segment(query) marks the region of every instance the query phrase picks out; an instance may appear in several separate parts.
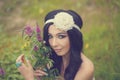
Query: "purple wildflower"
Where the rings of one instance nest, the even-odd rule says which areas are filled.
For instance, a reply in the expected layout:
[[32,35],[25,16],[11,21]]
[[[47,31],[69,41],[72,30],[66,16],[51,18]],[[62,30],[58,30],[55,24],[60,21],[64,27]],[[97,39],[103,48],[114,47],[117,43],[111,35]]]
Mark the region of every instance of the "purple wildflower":
[[42,40],[40,33],[41,32],[39,26],[37,25],[36,27],[37,39],[40,43]]
[[31,37],[33,33],[33,31],[31,27],[29,26],[28,25],[25,29],[25,34],[26,34]]
[[40,35],[41,34],[37,34],[37,39],[40,43],[42,40],[42,39]]
[[5,71],[1,68],[0,69],[0,75],[4,76],[5,75]]
[[37,23],[36,30],[37,34],[40,34],[41,31]]
[[32,50],[37,51],[38,50],[38,46],[34,46],[34,49]]

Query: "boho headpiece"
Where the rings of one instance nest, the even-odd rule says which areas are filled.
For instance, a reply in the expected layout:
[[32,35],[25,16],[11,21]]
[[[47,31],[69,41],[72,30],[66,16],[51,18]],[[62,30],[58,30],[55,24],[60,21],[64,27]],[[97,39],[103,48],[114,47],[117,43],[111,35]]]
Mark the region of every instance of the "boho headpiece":
[[52,23],[56,26],[54,27],[67,31],[73,28],[74,27],[79,30],[81,29],[75,24],[75,23],[72,16],[69,14],[65,12],[59,12],[61,13],[57,13],[54,17],[53,19],[50,19],[45,22],[45,24],[52,22],[54,22]]

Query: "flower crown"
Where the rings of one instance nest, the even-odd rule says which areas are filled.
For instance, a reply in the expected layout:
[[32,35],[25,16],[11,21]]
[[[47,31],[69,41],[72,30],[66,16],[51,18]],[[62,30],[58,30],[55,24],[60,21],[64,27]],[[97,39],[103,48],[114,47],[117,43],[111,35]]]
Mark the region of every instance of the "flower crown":
[[67,31],[73,28],[74,27],[79,30],[80,30],[79,26],[76,25],[74,21],[72,16],[69,14],[65,12],[59,12],[61,13],[57,13],[54,17],[53,19],[50,19],[45,22],[45,25],[51,22],[53,22],[53,24],[54,24],[56,28],[63,29],[61,30]]

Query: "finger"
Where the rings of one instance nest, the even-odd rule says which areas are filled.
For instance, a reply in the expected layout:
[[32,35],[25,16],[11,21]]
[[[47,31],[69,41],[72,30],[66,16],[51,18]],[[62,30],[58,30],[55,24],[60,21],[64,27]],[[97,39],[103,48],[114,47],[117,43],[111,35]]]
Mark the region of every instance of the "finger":
[[16,62],[22,62],[21,58],[23,58],[21,57],[25,55],[23,54],[21,54],[16,60]]
[[41,80],[40,76],[38,77],[37,75],[36,78],[37,80]]
[[38,73],[45,75],[49,75],[47,73],[41,70],[36,70],[35,73],[37,73],[40,74]]
[[35,71],[39,71],[40,70],[46,72],[47,72],[47,69],[45,68],[41,69],[43,68],[38,68],[40,69],[36,69]]
[[38,77],[39,76],[45,76],[45,74],[39,73],[34,73],[34,76]]
[[26,69],[27,67],[23,62],[19,68],[18,66],[18,70],[21,71]]
[[32,68],[32,66],[29,60],[26,58],[26,62],[28,67],[31,68]]
[[22,62],[26,64],[26,60],[24,55],[22,56],[21,57]]

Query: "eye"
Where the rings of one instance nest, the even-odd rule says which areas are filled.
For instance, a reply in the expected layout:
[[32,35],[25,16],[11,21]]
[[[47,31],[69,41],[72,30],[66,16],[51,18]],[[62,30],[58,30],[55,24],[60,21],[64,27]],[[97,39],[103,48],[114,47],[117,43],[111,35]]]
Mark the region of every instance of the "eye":
[[48,34],[48,38],[51,39],[52,37],[52,35]]
[[58,38],[61,39],[65,38],[67,36],[65,35],[58,35]]

